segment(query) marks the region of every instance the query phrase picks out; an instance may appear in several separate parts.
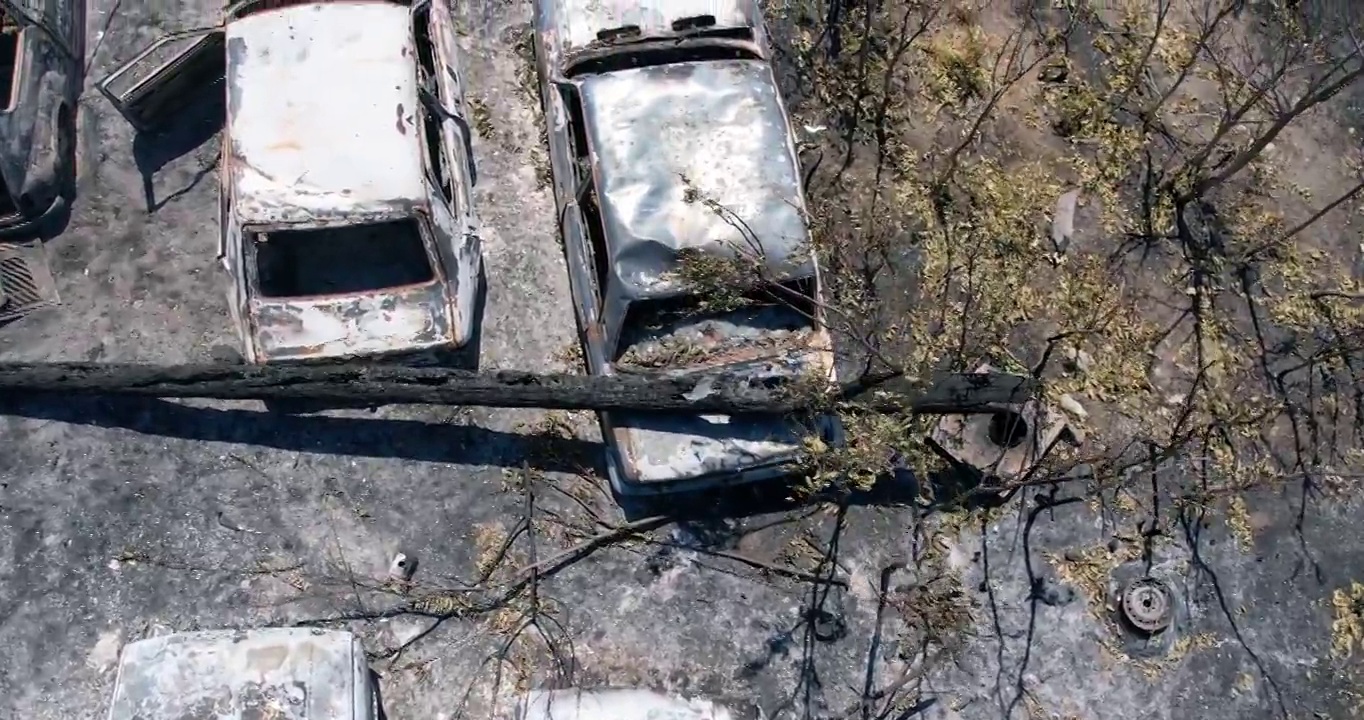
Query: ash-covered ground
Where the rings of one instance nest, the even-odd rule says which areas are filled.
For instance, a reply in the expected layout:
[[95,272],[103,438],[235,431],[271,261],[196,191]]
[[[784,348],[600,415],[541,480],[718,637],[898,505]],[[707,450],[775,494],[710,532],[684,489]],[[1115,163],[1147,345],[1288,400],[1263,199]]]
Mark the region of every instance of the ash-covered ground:
[[[501,667],[502,682],[650,687],[719,698],[744,715],[843,718],[864,693],[896,680],[926,634],[955,627],[897,717],[958,718],[1170,718],[1349,717],[1359,686],[1348,665],[1332,659],[1332,591],[1364,575],[1356,502],[1302,497],[1297,488],[1250,498],[1245,526],[1169,524],[1149,533],[1150,497],[1071,503],[1063,485],[1044,507],[1032,492],[1001,511],[948,518],[949,531],[924,532],[914,510],[878,507],[826,508],[675,526],[646,541],[604,548],[539,584],[539,602],[554,648],[525,634]],[[258,404],[53,398],[4,402],[0,479],[0,716],[63,720],[104,715],[121,644],[164,631],[292,623],[340,615],[378,614],[401,600],[360,590],[383,581],[395,551],[419,558],[418,587],[452,586],[475,575],[489,539],[515,527],[527,504],[512,482],[527,467],[540,478],[544,505],[569,516],[576,504],[546,488],[556,484],[604,514],[613,508],[579,476],[601,455],[591,423],[577,416],[547,423],[543,413],[399,408],[294,416],[267,414]],[[173,138],[139,139],[97,92],[82,101],[79,195],[70,226],[46,246],[65,304],[0,329],[0,357],[15,360],[98,360],[161,363],[208,360],[214,344],[235,344],[225,307],[226,277],[215,261],[219,124],[211,108]],[[521,44],[529,18],[528,2],[485,2],[463,13],[489,293],[482,337],[481,367],[573,370],[574,322],[540,146],[541,128]],[[509,633],[507,613],[495,611],[446,622],[396,657],[382,657],[432,622],[409,616],[350,622],[373,653],[389,718],[483,718],[507,710],[507,695],[494,707],[495,655]],[[88,86],[160,32],[203,24],[212,7],[201,0],[198,17],[165,0],[91,0]],[[1147,568],[1175,588],[1176,625],[1160,642],[1143,643],[1114,628],[1106,608],[1088,593]],[[542,558],[580,542],[545,531],[536,540]],[[880,605],[883,569],[909,566],[883,575],[899,604]]]

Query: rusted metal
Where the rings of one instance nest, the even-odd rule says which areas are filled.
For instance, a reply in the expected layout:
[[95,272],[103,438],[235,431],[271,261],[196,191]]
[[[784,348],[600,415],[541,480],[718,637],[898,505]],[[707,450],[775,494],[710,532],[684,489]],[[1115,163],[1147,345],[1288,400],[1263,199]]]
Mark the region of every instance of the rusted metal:
[[190,718],[269,718],[273,720],[309,720],[320,718],[375,720],[379,714],[363,647],[352,633],[311,629],[267,628],[248,630],[218,630],[169,634],[129,643],[122,651],[108,720],[184,720]]
[[[621,0],[536,0],[537,53],[562,235],[590,373],[650,372],[677,375],[721,368],[761,379],[807,375],[834,380],[832,349],[819,307],[819,268],[812,254],[793,134],[771,65],[761,12],[756,2],[625,2]],[[603,412],[600,417],[612,460],[607,466],[618,492],[655,492],[755,480],[789,472],[810,433],[838,443],[840,432],[832,418],[774,419]],[[655,307],[702,293],[684,263],[689,256],[737,264],[813,296],[805,313],[788,306],[713,312],[703,306],[696,319],[663,330],[653,314]]]
[[0,237],[29,235],[44,221],[60,212],[69,202],[74,173],[77,99],[81,91],[85,28],[85,3],[74,0],[0,0],[3,23],[0,35],[0,88],[8,89],[8,95],[0,94],[0,187]]
[[[445,2],[255,0],[230,6],[224,26],[199,32],[217,43],[187,35],[176,52],[139,55],[99,86],[136,123],[139,114],[125,111],[131,98],[157,109],[177,101],[176,72],[209,65],[195,60],[206,54],[221,53],[227,122],[220,173],[222,202],[219,257],[231,276],[230,307],[249,363],[399,355],[464,345],[473,337],[481,256],[471,195],[472,173],[453,19]],[[345,273],[372,275],[372,282],[330,281],[271,292],[265,286],[264,248],[291,247],[285,273],[321,273],[323,268],[351,263]],[[408,260],[410,269],[381,283],[379,265]],[[121,75],[141,79],[117,93],[109,83]]]
[[[944,416],[933,430],[932,439],[955,460],[1001,480],[1016,480],[1025,476],[1061,441],[1079,445],[1083,438],[1079,430],[1071,427],[1063,414],[1052,410],[1035,397],[991,414]],[[974,373],[995,373],[989,364],[981,364]]]

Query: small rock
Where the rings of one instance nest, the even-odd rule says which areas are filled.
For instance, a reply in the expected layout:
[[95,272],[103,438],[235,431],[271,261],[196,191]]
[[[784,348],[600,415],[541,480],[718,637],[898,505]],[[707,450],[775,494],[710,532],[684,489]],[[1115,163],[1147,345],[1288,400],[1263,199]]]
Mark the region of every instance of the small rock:
[[1082,420],[1088,418],[1088,413],[1080,403],[1069,394],[1064,394],[1057,400],[1062,410],[1076,418]]
[[101,673],[107,670],[117,663],[123,643],[122,631],[113,630],[100,633],[95,644],[88,654],[86,660],[87,666]]
[[1044,82],[1058,83],[1063,82],[1067,79],[1069,69],[1063,59],[1062,60],[1047,65],[1039,71],[1039,79]]
[[1039,579],[1034,590],[1034,596],[1041,602],[1049,606],[1056,607],[1071,603],[1075,599],[1076,593],[1074,588],[1059,583],[1053,580]]
[[239,364],[243,362],[243,357],[240,351],[236,348],[223,343],[219,343],[210,347],[209,355],[212,362],[226,364]]
[[1080,196],[1080,190],[1070,190],[1059,197],[1056,203],[1051,229],[1051,237],[1057,253],[1064,253],[1070,244],[1074,231],[1074,219],[1076,207]]
[[1064,351],[1064,363],[1065,369],[1069,372],[1088,373],[1093,365],[1093,357],[1087,351],[1073,347],[1067,346]]

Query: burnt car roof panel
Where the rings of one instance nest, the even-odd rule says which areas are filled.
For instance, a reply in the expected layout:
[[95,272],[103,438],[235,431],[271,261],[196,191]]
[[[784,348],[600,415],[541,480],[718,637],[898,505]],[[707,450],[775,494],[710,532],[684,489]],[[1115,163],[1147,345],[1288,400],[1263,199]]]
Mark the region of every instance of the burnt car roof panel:
[[736,251],[751,252],[756,240],[770,271],[777,276],[800,277],[813,274],[800,182],[788,122],[769,64],[758,60],[720,60],[643,67],[586,77],[579,84],[608,252],[618,291],[632,299],[662,298],[687,291],[675,277],[677,253],[685,248],[732,256]]
[[758,25],[761,20],[756,2],[729,0],[586,0],[545,0],[542,5],[539,31],[553,34],[558,38],[561,50],[566,56],[602,44],[600,33],[626,28],[638,28],[639,34],[628,39],[667,37],[680,34],[674,27],[674,23],[693,18],[707,17],[715,19],[710,28],[749,28]]
[[238,217],[245,224],[353,220],[360,216],[382,216],[422,202],[426,195],[417,113],[418,100],[410,8],[386,2],[348,2],[295,5],[254,14],[227,24],[229,130],[232,146],[231,169]]
[[357,697],[364,693],[367,680],[362,674],[364,654],[355,637],[349,632],[286,628],[268,628],[245,631],[223,630],[177,633],[134,642],[123,648],[109,720],[179,720],[183,718],[229,718],[268,717],[287,720],[356,718]]

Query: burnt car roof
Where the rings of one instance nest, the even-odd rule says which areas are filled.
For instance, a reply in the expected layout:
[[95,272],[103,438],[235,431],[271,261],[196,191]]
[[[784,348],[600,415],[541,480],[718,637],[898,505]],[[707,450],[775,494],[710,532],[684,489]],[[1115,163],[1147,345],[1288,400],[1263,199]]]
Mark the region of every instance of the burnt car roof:
[[227,23],[229,126],[236,213],[243,223],[305,222],[393,214],[421,202],[426,192],[416,115],[418,102],[410,8],[389,2],[347,2],[297,5],[256,13]]
[[632,26],[640,30],[639,37],[663,37],[675,35],[674,22],[701,17],[714,18],[713,28],[734,28],[753,27],[761,21],[760,11],[756,3],[748,0],[540,0],[537,4],[537,29],[553,38],[564,57],[602,43],[597,33]]
[[771,273],[795,278],[814,274],[801,186],[788,123],[770,65],[761,60],[726,60],[677,63],[631,69],[586,77],[579,81],[586,131],[593,154],[596,183],[610,263],[619,291],[631,299],[663,298],[687,292],[675,275],[678,250],[690,248],[718,254],[752,251],[754,235]]
[[109,720],[176,720],[193,717],[237,718],[268,717],[290,720],[355,718],[357,686],[367,680],[359,674],[365,655],[350,632],[286,628],[268,628],[245,631],[217,630],[171,634],[131,643],[122,652]]

